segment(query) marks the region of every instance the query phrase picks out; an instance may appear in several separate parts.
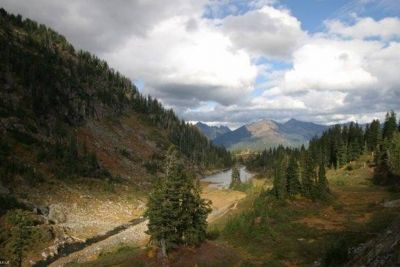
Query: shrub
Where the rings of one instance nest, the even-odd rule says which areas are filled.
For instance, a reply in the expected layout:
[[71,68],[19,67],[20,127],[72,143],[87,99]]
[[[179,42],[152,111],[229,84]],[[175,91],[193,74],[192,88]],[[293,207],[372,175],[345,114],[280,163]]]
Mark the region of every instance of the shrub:
[[207,230],[206,237],[209,240],[216,240],[220,235],[220,231],[217,229],[212,229],[208,231]]
[[14,266],[21,266],[22,260],[29,246],[33,243],[40,233],[34,226],[37,224],[32,213],[24,210],[18,209],[13,210],[9,210],[4,216],[4,224],[5,229],[1,229],[7,234],[1,237],[5,240],[5,250],[10,257],[11,265]]
[[8,210],[15,209],[25,209],[25,205],[19,202],[18,202],[16,198],[11,196],[0,196],[0,216],[4,215]]
[[348,240],[344,237],[342,237],[335,241],[328,249],[322,261],[322,266],[330,267],[339,266],[343,266],[343,264],[347,262],[349,257],[349,244]]
[[346,171],[350,171],[354,170],[354,169],[353,165],[349,164],[348,164],[345,169]]

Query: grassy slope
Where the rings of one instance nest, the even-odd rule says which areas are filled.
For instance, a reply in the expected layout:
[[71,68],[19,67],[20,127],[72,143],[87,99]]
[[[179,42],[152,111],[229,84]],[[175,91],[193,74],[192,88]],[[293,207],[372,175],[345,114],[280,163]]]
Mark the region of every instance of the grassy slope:
[[219,228],[224,229],[221,240],[234,246],[243,256],[243,260],[250,264],[277,266],[308,266],[316,261],[324,261],[323,258],[328,254],[326,262],[333,262],[333,266],[342,264],[341,260],[345,260],[345,252],[347,247],[351,247],[374,236],[385,228],[395,216],[399,215],[399,210],[391,210],[385,209],[380,205],[384,200],[397,197],[395,194],[388,192],[386,188],[374,186],[371,181],[373,170],[363,163],[371,159],[366,156],[352,164],[351,171],[346,168],[335,171],[331,170],[327,173],[333,195],[336,197],[328,203],[315,203],[301,198],[283,203],[265,203],[259,214],[255,215],[247,211],[247,206],[251,206],[255,203],[249,203],[244,207],[245,211],[239,215],[224,219]]

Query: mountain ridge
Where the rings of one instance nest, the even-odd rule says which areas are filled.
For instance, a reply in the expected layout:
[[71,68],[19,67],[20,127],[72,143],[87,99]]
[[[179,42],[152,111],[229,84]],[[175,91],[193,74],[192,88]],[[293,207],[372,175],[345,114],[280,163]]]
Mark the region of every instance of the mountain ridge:
[[307,145],[308,141],[315,136],[319,136],[325,130],[330,127],[328,126],[322,125],[311,122],[306,122],[295,119],[292,118],[284,123],[280,123],[269,119],[264,119],[244,125],[235,130],[220,136],[213,140],[214,144],[221,145],[230,150],[242,150],[247,149],[259,151],[268,148],[276,147],[280,145],[297,147],[303,145]]
[[231,131],[232,130],[228,127],[223,125],[215,126],[210,126],[202,122],[198,122],[194,125],[210,140],[213,140],[218,137],[222,135]]

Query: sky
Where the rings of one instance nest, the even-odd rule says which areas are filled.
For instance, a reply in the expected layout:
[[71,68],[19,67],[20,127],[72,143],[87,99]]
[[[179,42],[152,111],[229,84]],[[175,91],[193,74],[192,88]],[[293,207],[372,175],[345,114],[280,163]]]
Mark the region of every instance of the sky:
[[212,125],[226,125],[232,128],[261,119],[284,121],[292,118],[324,124],[332,124],[353,121],[364,123],[376,118],[383,119],[386,111],[393,110],[400,114],[400,0],[256,0],[252,1],[234,0],[132,0],[59,0],[0,0],[0,6],[12,13],[18,13],[51,27],[66,37],[76,48],[90,51],[106,61],[114,68],[132,80],[142,93],[157,97],[167,108],[173,108],[180,117],[188,121],[202,121]]

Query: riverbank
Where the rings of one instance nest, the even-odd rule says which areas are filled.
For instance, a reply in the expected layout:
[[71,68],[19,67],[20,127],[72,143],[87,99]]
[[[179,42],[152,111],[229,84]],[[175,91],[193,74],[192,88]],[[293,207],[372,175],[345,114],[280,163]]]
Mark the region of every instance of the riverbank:
[[[231,183],[231,179],[232,171],[233,170],[229,169],[225,171],[224,171],[205,177],[200,181],[204,182],[208,182],[210,187],[214,187],[222,189],[228,189]],[[249,182],[252,178],[254,176],[252,173],[248,172],[244,166],[243,166],[239,168],[240,174],[240,178],[243,183]]]

